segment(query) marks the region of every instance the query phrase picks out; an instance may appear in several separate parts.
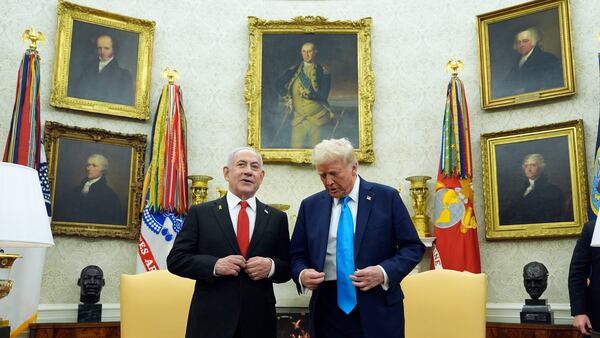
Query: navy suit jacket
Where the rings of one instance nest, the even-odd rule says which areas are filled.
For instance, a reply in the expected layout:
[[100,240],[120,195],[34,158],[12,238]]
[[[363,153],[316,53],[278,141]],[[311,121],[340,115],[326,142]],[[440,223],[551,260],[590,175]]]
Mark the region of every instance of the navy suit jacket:
[[[409,215],[396,190],[390,187],[375,183],[368,182],[361,178],[359,190],[359,196],[354,245],[355,267],[359,269],[379,265],[383,267],[389,278],[389,288],[386,292],[379,286],[365,292],[357,290],[357,301],[365,338],[399,338],[404,336],[403,295],[399,283],[419,262],[426,248],[419,238]],[[302,200],[290,246],[292,276],[300,292],[299,275],[302,270],[312,268],[318,271],[323,271],[324,267],[333,199],[326,191],[322,191]],[[315,305],[320,292],[318,288],[313,291],[310,303],[311,324],[319,315],[319,310]],[[329,337],[316,337],[313,330],[310,337],[323,338]]]

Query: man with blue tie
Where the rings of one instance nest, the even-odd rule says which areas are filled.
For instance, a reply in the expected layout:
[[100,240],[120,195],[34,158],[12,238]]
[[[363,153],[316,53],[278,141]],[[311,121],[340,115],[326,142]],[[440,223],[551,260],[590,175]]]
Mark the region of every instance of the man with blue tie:
[[357,175],[358,166],[351,143],[346,138],[325,140],[314,147],[313,162],[326,190],[302,200],[290,246],[292,276],[300,293],[313,289],[310,304],[311,338],[404,338],[403,294],[398,283],[419,263],[425,249],[417,234],[409,215],[396,190],[390,187],[366,181]]

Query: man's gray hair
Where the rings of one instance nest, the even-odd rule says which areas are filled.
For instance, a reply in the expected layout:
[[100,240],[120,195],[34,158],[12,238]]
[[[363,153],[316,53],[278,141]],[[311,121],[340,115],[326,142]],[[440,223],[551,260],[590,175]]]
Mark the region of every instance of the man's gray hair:
[[258,158],[261,169],[263,166],[263,161],[262,157],[254,148],[250,147],[239,147],[234,149],[228,154],[226,165],[230,169],[233,165],[233,161],[237,153],[241,152],[242,151],[250,151],[256,154]]
[[340,139],[332,139],[324,140],[315,146],[312,157],[313,161],[313,165],[317,166],[323,164],[341,160],[348,166],[356,164],[357,162],[351,142],[346,138],[342,138]]
[[525,32],[529,32],[532,42],[532,44],[534,47],[538,45],[539,40],[540,42],[541,35],[539,29],[536,27],[527,27],[529,28],[519,31],[515,36],[515,41],[519,34]]
[[532,153],[534,154],[530,154],[526,155],[523,161],[523,165],[528,162],[534,162],[542,169],[544,169],[546,165],[544,158],[541,154],[537,153]]
[[94,153],[88,157],[88,161],[91,160],[93,160],[102,167],[102,172],[104,172],[108,170],[109,164],[108,159],[104,156],[100,154]]

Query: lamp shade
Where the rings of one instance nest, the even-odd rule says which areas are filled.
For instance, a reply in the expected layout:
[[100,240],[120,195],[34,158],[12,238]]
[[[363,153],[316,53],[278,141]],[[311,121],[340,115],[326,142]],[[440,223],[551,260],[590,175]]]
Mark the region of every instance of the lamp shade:
[[48,247],[54,245],[52,234],[50,228],[50,222],[48,217],[37,171],[29,167],[0,161],[0,248],[13,247]]

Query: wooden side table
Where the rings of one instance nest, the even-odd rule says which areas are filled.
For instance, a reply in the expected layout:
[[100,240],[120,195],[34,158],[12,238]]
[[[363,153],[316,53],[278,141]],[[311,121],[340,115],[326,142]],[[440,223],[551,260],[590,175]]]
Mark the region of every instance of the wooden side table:
[[96,323],[50,323],[30,324],[29,329],[29,338],[120,338],[120,322],[98,322]]
[[488,322],[486,326],[486,337],[489,338],[580,338],[581,336],[580,332],[576,329],[569,325],[556,325],[534,324],[504,323],[492,323]]

